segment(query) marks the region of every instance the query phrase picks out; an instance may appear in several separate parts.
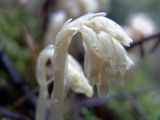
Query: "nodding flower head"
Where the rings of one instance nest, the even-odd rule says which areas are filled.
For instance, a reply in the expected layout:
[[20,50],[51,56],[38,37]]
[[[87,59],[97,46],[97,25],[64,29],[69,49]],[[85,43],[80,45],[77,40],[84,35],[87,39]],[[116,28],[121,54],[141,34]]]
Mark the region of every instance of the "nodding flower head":
[[37,61],[36,70],[36,75],[38,83],[40,86],[43,86],[47,84],[47,76],[46,65],[48,60],[51,60],[52,61],[54,53],[54,46],[52,45],[47,46],[44,50],[42,50],[38,57]]
[[46,64],[49,59],[52,60],[54,52],[53,50],[54,50],[53,46],[51,45],[47,47],[40,53],[40,55],[38,57],[36,68],[36,75],[39,86],[39,96],[36,109],[36,120],[43,119],[45,119],[45,113],[47,100],[48,94],[48,84],[47,77]]
[[119,81],[121,78],[125,73],[133,64],[133,63],[127,55],[127,53],[122,45],[129,46],[132,41],[130,38],[118,24],[111,20],[103,16],[99,16],[85,22],[87,24],[81,28],[82,37],[84,41],[84,46],[86,51],[85,60],[85,69],[87,77],[90,79],[92,84],[97,84],[98,89],[100,95],[106,95],[108,87],[108,82],[112,80],[117,81]]
[[93,93],[93,89],[91,85],[90,85],[88,80],[85,76],[83,71],[80,65],[72,56],[68,55],[68,68],[65,75],[66,87],[66,89],[69,84],[70,90],[71,88],[74,92],[81,93],[82,93],[89,97],[92,97]]
[[[87,77],[90,81],[92,85],[97,85],[99,92],[100,95],[106,95],[108,87],[108,82],[112,80],[118,81],[123,77],[125,73],[133,64],[132,60],[128,57],[127,53],[123,46],[129,46],[132,41],[130,38],[118,24],[111,20],[105,17],[106,13],[99,13],[95,14],[92,13],[85,15],[71,22],[71,21],[67,22],[57,36],[56,45],[58,47],[62,49],[55,49],[57,55],[62,53],[60,52],[66,53],[69,45],[72,38],[77,32],[81,33],[85,50],[84,66],[86,75]],[[65,34],[68,33],[72,30],[72,34]]]
[[[123,77],[127,69],[129,69],[133,64],[133,63],[127,55],[127,54],[124,48],[120,42],[116,38],[112,37],[111,36],[110,34],[104,31],[100,31],[97,33],[92,29],[86,26],[84,26],[81,28],[82,32],[82,37],[84,41],[84,45],[86,53],[85,56],[85,70],[87,77],[92,81],[90,81],[93,85],[96,84],[97,84],[99,90],[99,94],[102,95],[106,95],[108,87],[108,82],[111,80],[120,80],[122,75]],[[118,76],[119,76],[119,78],[115,77]]]
[[[64,80],[65,95],[66,95],[69,89],[73,90],[73,91],[78,93],[82,93],[89,97],[91,97],[93,95],[93,91],[92,87],[89,83],[89,82],[85,76],[83,71],[80,65],[71,55],[67,55],[68,59],[66,61],[66,65],[67,63],[65,70],[65,82]],[[37,65],[37,74],[36,72],[38,82],[40,86],[48,85],[46,84],[50,82],[47,82],[47,72],[45,68],[46,68],[46,64],[48,60],[51,60],[52,67],[54,67],[52,59],[53,59],[54,53],[54,47],[53,45],[49,45],[41,52],[38,58]],[[52,76],[49,78],[54,78],[54,71],[52,71]]]
[[95,17],[87,22],[86,25],[94,30],[94,32],[98,33],[97,34],[101,31],[103,31],[109,34],[110,37],[115,39],[122,43],[123,45],[128,46],[129,46],[132,41],[130,37],[125,33],[121,26],[120,26],[116,23],[110,19],[107,18],[103,16],[97,16],[99,17]]

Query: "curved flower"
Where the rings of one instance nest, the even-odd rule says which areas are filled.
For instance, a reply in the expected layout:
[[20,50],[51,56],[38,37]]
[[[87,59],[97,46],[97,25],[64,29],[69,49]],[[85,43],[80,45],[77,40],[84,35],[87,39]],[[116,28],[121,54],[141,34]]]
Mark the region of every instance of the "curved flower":
[[48,94],[48,83],[46,79],[47,79],[47,73],[45,67],[46,69],[46,64],[49,59],[52,60],[53,58],[53,51],[54,53],[53,49],[54,50],[52,45],[50,45],[44,49],[40,54],[38,57],[37,61],[36,70],[36,75],[37,81],[39,85],[39,95],[36,111],[36,120],[45,119],[45,113],[47,100]]
[[93,29],[96,33],[100,33],[98,32],[103,31],[109,34],[111,38],[113,38],[117,40],[123,44],[123,45],[128,46],[129,46],[132,41],[130,37],[125,33],[121,26],[118,25],[118,24],[111,20],[103,16],[97,16],[99,17],[95,17],[87,22],[86,25]]
[[93,89],[91,85],[89,83],[88,78],[87,80],[80,65],[72,56],[68,55],[68,66],[65,76],[65,81],[68,83],[65,83],[66,88],[69,84],[69,88],[75,92],[80,93],[82,93],[89,97],[92,97],[93,93]]
[[[38,120],[41,118],[45,119],[45,113],[47,100],[48,94],[48,87],[49,81],[48,83],[47,77],[46,64],[48,60],[50,60],[52,61],[54,54],[54,46],[52,45],[50,45],[46,47],[40,54],[37,61],[36,75],[37,79],[40,89],[39,99],[38,101],[36,113],[36,119]],[[66,62],[67,66],[66,67],[65,78],[64,85],[65,91],[64,91],[66,95],[69,89],[73,90],[73,91],[78,93],[82,93],[89,97],[91,97],[93,94],[93,89],[89,82],[86,78],[80,65],[71,55],[68,55],[68,59]],[[54,72],[53,70],[51,78],[54,78]],[[54,65],[51,66],[54,67]]]
[[[82,93],[89,97],[91,97],[93,94],[93,90],[85,76],[80,64],[70,55],[67,55],[68,60],[66,60],[66,65],[67,63],[65,70],[65,78],[64,85],[66,94],[67,93],[69,88],[70,89],[73,90],[73,91],[78,93]],[[45,95],[43,96],[47,97],[48,93],[47,85],[51,82],[48,79],[47,81],[47,72],[45,68],[46,68],[46,64],[48,60],[50,60],[52,61],[54,55],[54,47],[53,45],[49,45],[41,52],[38,58],[37,64],[37,68],[36,73],[37,78],[40,88],[46,88],[46,89],[41,92],[45,92]],[[54,79],[54,71],[52,71],[52,75],[50,72],[50,78]],[[53,68],[54,67],[53,62],[52,63],[51,62]],[[46,82],[48,81],[49,81],[50,82]]]
[[[128,46],[129,46],[132,41],[119,25],[117,24],[113,21],[105,17],[106,13],[100,13],[94,14],[92,13],[85,15],[73,21],[70,20],[65,24],[57,35],[55,45],[54,63],[55,65],[55,86],[53,94],[52,92],[53,100],[58,100],[60,107],[61,111],[63,107],[63,89],[59,88],[63,85],[64,81],[64,76],[65,64],[68,48],[69,45],[74,35],[79,32],[81,33],[84,45],[85,51],[85,72],[87,76],[90,80],[92,84],[96,84],[98,86],[99,94],[101,95],[105,95],[108,88],[108,81],[113,80],[117,80],[119,79],[125,74],[126,70],[130,68],[133,64],[133,63],[127,55],[127,54],[123,46],[123,45]],[[54,108],[51,110],[54,111]]]
[[[84,64],[86,74],[89,79],[90,79],[91,84],[97,84],[99,90],[99,94],[102,95],[106,95],[108,87],[108,81],[113,80],[120,80],[122,75],[123,77],[127,69],[129,69],[132,64],[133,66],[133,63],[127,55],[127,54],[124,48],[119,41],[114,38],[110,37],[110,36],[107,32],[101,31],[97,34],[96,33],[94,30],[86,26],[83,26],[81,29],[82,39],[83,37],[85,50],[86,51],[85,58],[85,66]],[[119,76],[119,78],[116,78],[116,76]]]

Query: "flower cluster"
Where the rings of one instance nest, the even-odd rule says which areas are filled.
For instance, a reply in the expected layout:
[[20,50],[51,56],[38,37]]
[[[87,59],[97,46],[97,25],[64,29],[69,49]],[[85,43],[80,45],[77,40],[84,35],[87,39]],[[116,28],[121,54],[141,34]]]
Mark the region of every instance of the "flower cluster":
[[63,53],[61,54],[65,54],[71,41],[73,36],[78,32],[80,32],[82,36],[84,46],[85,50],[85,58],[84,63],[85,73],[87,77],[90,81],[92,85],[97,85],[99,93],[99,95],[106,95],[108,87],[108,84],[110,80],[114,80],[118,81],[119,80],[123,77],[125,73],[133,64],[132,60],[128,57],[126,52],[123,46],[129,46],[132,41],[124,31],[118,24],[111,20],[105,17],[106,15],[105,13],[101,13],[93,14],[89,14],[85,15],[73,21],[70,20],[66,23],[58,34],[56,39],[55,46],[59,49],[55,50],[57,49],[54,50],[57,51],[57,55]]
[[[37,63],[38,63],[37,68],[37,77],[40,87],[40,95],[37,110],[37,119],[44,118],[46,97],[47,83],[45,79],[44,73],[47,72],[43,69],[45,66],[45,62],[49,57],[52,61],[53,69],[54,85],[51,102],[54,105],[51,105],[51,118],[57,120],[63,118],[62,115],[64,100],[65,93],[69,88],[78,93],[83,93],[89,97],[93,96],[93,89],[89,83],[90,80],[91,85],[97,85],[99,95],[104,96],[108,92],[109,82],[113,80],[118,81],[123,77],[125,73],[133,64],[132,60],[128,56],[123,46],[129,46],[132,41],[118,24],[111,20],[105,17],[107,13],[97,13],[95,14],[91,13],[83,16],[73,21],[71,19],[67,21],[57,35],[55,43],[55,47],[51,46],[47,48],[41,53]],[[78,62],[72,57],[68,53],[68,48],[70,44],[72,39],[77,33],[81,34],[85,51],[84,67],[85,71],[85,76],[82,69]]]
[[119,81],[123,75],[124,76],[125,72],[133,65],[133,63],[127,55],[127,54],[123,46],[123,45],[128,46],[129,46],[132,41],[123,30],[120,26],[113,21],[103,16],[99,16],[92,19],[86,22],[86,26],[85,24],[81,29],[82,37],[84,41],[84,45],[86,53],[85,56],[85,64],[84,69],[85,67],[85,72],[87,76],[93,85],[96,83],[99,91],[99,95],[106,95],[108,87],[108,82],[111,80]]

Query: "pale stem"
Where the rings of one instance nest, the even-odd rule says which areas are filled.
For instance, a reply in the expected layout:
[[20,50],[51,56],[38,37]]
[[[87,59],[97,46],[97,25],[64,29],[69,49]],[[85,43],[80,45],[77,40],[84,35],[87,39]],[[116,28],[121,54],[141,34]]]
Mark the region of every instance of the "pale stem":
[[[55,54],[54,52],[55,58],[55,75],[54,90],[52,93],[52,101],[50,102],[54,103],[52,104],[51,113],[51,119],[54,120],[61,120],[61,119],[63,120],[63,118],[60,117],[63,116],[63,111],[64,95],[64,76],[65,68],[66,56],[67,54],[65,50],[63,49],[65,48],[55,48]],[[56,105],[53,105],[55,104],[56,102]]]
[[36,111],[36,120],[45,120],[45,115],[46,111],[45,113],[46,109],[47,97],[47,88],[41,87],[40,88],[40,89],[38,101]]

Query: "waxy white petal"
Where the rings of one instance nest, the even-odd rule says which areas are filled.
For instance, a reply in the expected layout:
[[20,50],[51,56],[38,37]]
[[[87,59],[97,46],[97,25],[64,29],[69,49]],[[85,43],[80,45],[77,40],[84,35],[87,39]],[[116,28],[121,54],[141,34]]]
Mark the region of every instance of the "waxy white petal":
[[98,33],[98,32],[103,31],[107,32],[109,34],[120,42],[126,46],[129,46],[132,41],[124,31],[118,24],[111,20],[107,18],[102,16],[97,16],[99,17],[95,17],[90,20],[91,21],[86,22],[86,24]]

